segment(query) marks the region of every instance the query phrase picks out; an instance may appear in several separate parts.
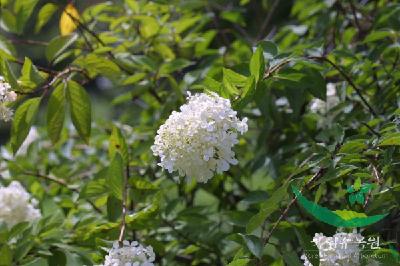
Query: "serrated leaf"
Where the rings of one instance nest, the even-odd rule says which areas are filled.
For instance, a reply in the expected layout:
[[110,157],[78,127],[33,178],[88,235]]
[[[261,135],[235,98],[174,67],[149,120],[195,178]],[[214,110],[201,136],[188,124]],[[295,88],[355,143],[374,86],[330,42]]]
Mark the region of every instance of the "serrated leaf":
[[57,5],[56,5],[52,3],[47,3],[41,8],[38,14],[37,21],[35,25],[35,30],[34,28],[35,33],[38,33],[43,27],[51,18],[52,16],[58,8]]
[[129,160],[129,156],[128,149],[124,136],[122,134],[121,130],[115,126],[113,126],[111,136],[110,134],[109,143],[109,158],[113,158],[117,152],[121,155],[125,165],[126,164],[127,164]]
[[115,155],[110,164],[108,169],[106,181],[111,193],[114,197],[120,200],[122,200],[122,195],[124,175],[124,167],[123,160],[120,154],[119,153],[115,153]]
[[[352,228],[357,227],[364,227],[370,225],[379,221],[389,214],[369,216],[364,216],[365,214],[350,211],[346,210],[332,211],[315,203],[310,201],[301,195],[300,191],[292,184],[292,189],[297,198],[297,202],[310,214],[319,221],[338,227]],[[343,216],[350,219],[341,218]]]
[[88,144],[91,132],[91,104],[89,96],[83,87],[79,84],[74,81],[70,80],[67,84],[67,95],[70,107],[71,114],[71,118],[74,126],[83,140]]
[[32,98],[26,101],[18,107],[14,115],[13,120],[11,131],[11,140],[10,140],[14,155],[16,153],[28,134],[31,127],[34,119],[38,110],[41,98],[37,96],[36,98]]
[[53,144],[58,141],[64,124],[65,115],[66,99],[66,84],[60,83],[55,89],[52,93],[49,100],[48,104],[47,113],[47,131],[50,138]]
[[259,45],[256,50],[253,54],[250,61],[250,72],[252,76],[254,76],[255,80],[255,84],[256,83],[263,78],[265,69],[265,64],[264,59],[263,50],[261,45]]
[[65,36],[70,34],[78,27],[79,13],[78,11],[72,3],[69,3],[65,8],[60,18],[59,27],[61,36]]

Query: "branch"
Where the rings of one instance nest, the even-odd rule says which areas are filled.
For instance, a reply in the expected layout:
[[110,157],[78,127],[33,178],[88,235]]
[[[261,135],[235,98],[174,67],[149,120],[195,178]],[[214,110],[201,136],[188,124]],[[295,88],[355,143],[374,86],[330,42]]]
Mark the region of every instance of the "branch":
[[320,60],[324,61],[328,63],[338,71],[345,79],[349,84],[353,88],[360,98],[362,102],[366,105],[370,112],[373,116],[378,117],[378,115],[362,94],[360,89],[359,89],[348,75],[337,65],[331,61],[331,60],[324,56],[310,56],[309,59]]
[[272,4],[272,5],[266,17],[266,18],[262,24],[262,25],[258,34],[257,39],[257,40],[261,40],[264,32],[267,28],[269,25],[276,8],[277,8],[278,4],[279,4],[280,0],[275,0]]
[[[67,189],[73,192],[75,192],[79,194],[80,192],[78,188],[70,187],[65,180],[57,178],[52,176],[44,175],[39,173],[35,173],[27,171],[25,171],[21,173],[24,175],[25,175],[38,177],[58,184]],[[102,212],[91,200],[87,199],[86,200],[92,207],[95,210],[99,213],[102,214]]]
[[262,78],[267,79],[277,72],[278,71],[284,66],[290,62],[290,59],[286,58],[287,59],[283,59],[282,61],[275,65],[271,67],[270,67],[265,71],[264,76],[264,77]]
[[[54,75],[58,73],[58,72],[51,69],[40,66],[35,65],[36,68],[41,71],[49,74]],[[23,65],[24,63],[24,61],[17,59],[12,59],[9,61],[16,63],[20,65]]]
[[8,41],[9,41],[16,44],[21,44],[36,45],[40,45],[47,46],[49,43],[48,42],[33,40],[14,39],[11,38],[11,40],[9,37]]
[[[261,238],[262,246],[265,247],[268,243],[273,233],[279,225],[281,221],[285,218],[288,212],[297,199],[296,195],[289,203],[285,209],[282,212],[278,219],[273,226],[270,231],[265,237],[263,236],[265,229],[267,221],[267,218],[264,222],[262,226],[262,234]],[[313,182],[323,176],[326,170],[325,168],[320,168],[313,176],[300,190],[300,192],[303,192],[305,188],[309,186]],[[299,167],[302,167],[310,158],[310,157],[301,163]],[[263,263],[262,259],[259,259],[258,264],[258,266],[263,266],[262,263]],[[293,177],[293,174],[292,174],[286,179],[289,180]]]

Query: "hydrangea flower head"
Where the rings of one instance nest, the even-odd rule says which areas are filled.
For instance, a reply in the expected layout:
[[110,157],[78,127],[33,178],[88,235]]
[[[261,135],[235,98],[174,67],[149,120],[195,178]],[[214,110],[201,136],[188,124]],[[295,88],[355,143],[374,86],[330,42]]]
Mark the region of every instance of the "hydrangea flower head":
[[0,119],[6,121],[12,120],[11,119],[13,115],[13,111],[5,105],[8,103],[13,102],[17,99],[17,95],[13,90],[12,92],[10,84],[6,82],[2,76],[0,76]]
[[[313,239],[313,241],[316,245],[318,249],[320,261],[320,266],[353,266],[360,265],[360,252],[359,243],[363,238],[362,234],[356,233],[346,233],[340,232],[331,237],[327,237],[320,233],[316,233]],[[304,261],[304,266],[313,266],[306,256],[302,255],[301,257]]]
[[35,208],[35,202],[30,199],[30,195],[18,181],[12,181],[8,187],[0,187],[0,222],[5,222],[10,229],[15,225],[21,222],[35,220],[41,217],[40,210]]
[[121,247],[118,241],[114,242],[112,247],[109,251],[108,255],[105,257],[105,261],[104,266],[154,266],[155,254],[151,246],[145,247],[140,244],[136,241],[129,242],[129,241],[124,240]]
[[238,163],[232,150],[233,146],[238,143],[238,134],[244,134],[248,129],[247,122],[247,118],[240,120],[237,116],[237,112],[232,109],[231,104],[229,100],[221,97],[215,93],[202,93],[193,95],[189,94],[187,98],[188,102],[180,107],[180,112],[174,111],[159,129],[156,136],[154,144],[151,148],[155,156],[159,156],[161,161],[158,165],[165,169],[170,173],[177,170],[180,176],[186,176],[190,178],[196,178],[198,182],[206,182],[213,177],[214,173],[221,173],[228,170],[230,166]]

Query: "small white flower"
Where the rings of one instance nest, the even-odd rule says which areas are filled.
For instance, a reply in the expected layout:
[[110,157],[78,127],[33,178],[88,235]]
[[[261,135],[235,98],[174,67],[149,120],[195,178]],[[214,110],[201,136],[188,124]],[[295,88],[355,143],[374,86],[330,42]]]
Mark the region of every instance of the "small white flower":
[[128,242],[130,241],[123,241],[121,248],[118,241],[115,241],[112,248],[110,249],[108,254],[105,258],[105,262],[103,266],[154,266],[155,254],[152,247],[150,246],[145,247],[140,244],[136,241]]
[[178,170],[179,176],[186,176],[190,178],[196,178],[198,182],[206,182],[213,177],[214,173],[221,173],[228,170],[230,166],[238,163],[232,150],[233,146],[238,143],[238,134],[243,134],[248,130],[247,119],[239,120],[236,111],[232,110],[230,101],[219,96],[215,93],[206,94],[200,93],[193,96],[189,94],[187,98],[188,102],[180,107],[180,112],[173,111],[170,116],[157,132],[154,144],[151,148],[155,156],[159,156],[161,161],[158,165],[165,169],[170,173]]
[[7,107],[7,103],[13,102],[17,99],[17,95],[13,90],[12,92],[11,87],[9,83],[5,82],[4,77],[0,76],[0,120],[9,121],[11,120],[13,115],[13,111],[11,109]]
[[4,222],[10,228],[17,224],[21,222],[35,220],[41,217],[40,210],[35,208],[35,202],[30,199],[31,197],[30,195],[18,181],[12,181],[8,187],[0,187],[0,222]]
[[[360,251],[359,244],[359,240],[363,239],[362,235],[358,233],[346,233],[340,232],[331,237],[327,237],[320,233],[316,233],[313,239],[313,241],[316,245],[318,249],[320,261],[320,266],[354,266],[359,265]],[[312,266],[311,262],[308,259],[305,255],[300,256],[304,261],[304,266]]]

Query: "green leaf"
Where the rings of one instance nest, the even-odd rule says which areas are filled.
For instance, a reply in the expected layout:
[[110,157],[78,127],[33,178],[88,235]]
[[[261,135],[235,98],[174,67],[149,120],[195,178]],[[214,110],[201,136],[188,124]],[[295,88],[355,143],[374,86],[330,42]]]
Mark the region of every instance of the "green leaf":
[[304,228],[298,227],[294,227],[295,231],[295,232],[304,251],[304,253],[312,265],[319,265],[319,252],[317,247],[315,243],[313,242],[311,237],[305,232]]
[[275,43],[274,43],[270,41],[263,41],[259,43],[259,46],[261,46],[263,50],[264,56],[265,56],[269,59],[271,59],[275,57],[278,53],[278,48]]
[[78,36],[79,35],[73,34],[66,36],[58,36],[51,40],[47,47],[46,46],[45,54],[48,61],[51,62],[59,56],[69,47],[77,40]]
[[35,258],[34,260],[25,264],[22,264],[22,266],[48,266],[48,263],[46,259],[42,258]]
[[3,23],[3,24],[7,30],[14,33],[18,33],[17,24],[17,18],[10,10],[3,8],[1,10],[1,19]]
[[388,134],[384,136],[379,144],[379,146],[399,146],[400,144],[400,133],[391,133],[393,134]]
[[260,259],[262,257],[263,249],[262,243],[260,238],[254,235],[247,235],[241,234],[239,233],[246,245],[249,251],[255,256]]
[[20,79],[21,85],[28,88],[33,89],[37,86],[44,82],[44,79],[38,70],[33,64],[31,60],[29,58],[25,57],[25,59],[21,72],[22,75]]
[[37,21],[35,25],[35,27],[34,32],[37,33],[41,30],[44,25],[50,20],[52,16],[58,8],[57,5],[56,5],[52,3],[47,3],[41,8],[38,14]]
[[159,73],[160,74],[168,74],[182,69],[192,64],[192,62],[182,58],[177,58],[179,59],[175,59],[169,62],[164,63],[160,68]]
[[145,38],[149,38],[157,34],[160,28],[160,27],[156,19],[153,17],[141,15],[140,15],[133,16],[133,19],[138,20],[142,23],[140,23],[139,31],[141,35]]
[[122,207],[122,201],[116,198],[112,195],[111,194],[108,198],[107,203],[107,217],[109,221],[116,222],[121,215],[122,211],[121,205]]
[[353,186],[355,190],[355,191],[359,191],[362,185],[362,182],[360,177],[358,177],[355,182]]
[[241,94],[240,99],[236,104],[235,102],[235,109],[241,109],[245,107],[246,105],[252,101],[256,90],[256,81],[254,76],[250,76],[248,79],[246,84],[243,89]]
[[286,265],[295,266],[303,266],[303,265],[300,261],[298,256],[295,251],[287,251],[283,257],[283,258],[286,263]]
[[303,69],[303,70],[306,75],[301,79],[302,87],[303,85],[305,89],[306,87],[310,93],[314,96],[320,99],[325,101],[326,99],[327,89],[325,80],[322,76],[318,70],[312,68]]
[[243,258],[241,259],[237,259],[229,263],[228,266],[244,266],[248,265],[248,264],[251,260],[247,258]]
[[338,227],[352,228],[357,227],[364,227],[370,225],[379,221],[389,214],[369,216],[364,215],[366,214],[345,210],[332,211],[315,203],[310,201],[303,197],[298,189],[292,184],[292,189],[297,198],[297,202],[304,208],[306,209],[308,213],[318,220],[325,223]]
[[89,54],[89,55],[81,57],[74,61],[74,64],[80,66],[85,69],[86,69],[90,77],[93,78],[99,74],[112,79],[117,76],[120,72],[120,69],[118,65],[112,61],[104,57],[93,54]]
[[1,247],[0,252],[0,266],[7,266],[12,265],[12,256],[13,258],[12,252],[8,244],[5,244]]
[[109,157],[112,158],[114,157],[116,153],[119,153],[122,157],[125,165],[129,162],[129,157],[128,148],[124,137],[122,134],[121,130],[115,126],[113,126],[111,135],[109,139]]
[[124,167],[123,160],[120,154],[119,153],[115,153],[115,155],[110,164],[107,174],[107,184],[109,188],[112,195],[116,198],[120,200],[122,200],[122,195],[124,175]]
[[39,0],[16,0],[14,6],[14,13],[17,14],[16,19],[16,27],[17,33],[22,33],[26,23],[30,17],[35,7]]
[[258,83],[259,80],[263,78],[265,70],[265,64],[264,59],[263,50],[261,45],[259,45],[256,50],[253,54],[250,61],[250,71],[251,75],[255,77],[255,83]]
[[246,231],[247,233],[251,233],[256,229],[261,226],[263,222],[267,219],[267,217],[277,210],[278,210],[281,202],[288,196],[287,189],[287,185],[283,185],[278,189],[276,189],[268,199],[264,202],[262,204],[258,213],[251,218],[250,218],[249,222],[246,227]]
[[74,126],[83,140],[88,144],[90,136],[91,130],[91,104],[89,96],[83,87],[79,84],[74,81],[70,80],[67,84],[67,96],[69,101],[72,121]]
[[41,98],[37,96],[36,98],[32,98],[26,101],[18,107],[14,115],[11,131],[11,144],[14,155],[16,153],[28,134],[31,127],[34,119],[38,110]]
[[227,80],[230,83],[236,86],[241,87],[245,86],[247,82],[247,77],[236,72],[230,69],[224,68],[223,69],[223,79]]
[[366,37],[363,42],[364,43],[372,42],[376,41],[380,41],[385,38],[388,37],[394,36],[395,35],[394,32],[386,30],[382,30],[380,31],[373,31],[369,34]]
[[53,144],[59,140],[60,136],[64,123],[65,116],[66,98],[66,84],[61,82],[55,89],[52,93],[49,100],[48,104],[47,113],[47,131],[50,138]]
[[17,91],[19,90],[19,86],[17,80],[8,63],[6,60],[1,60],[1,65],[0,72],[6,81],[10,84],[12,89]]

